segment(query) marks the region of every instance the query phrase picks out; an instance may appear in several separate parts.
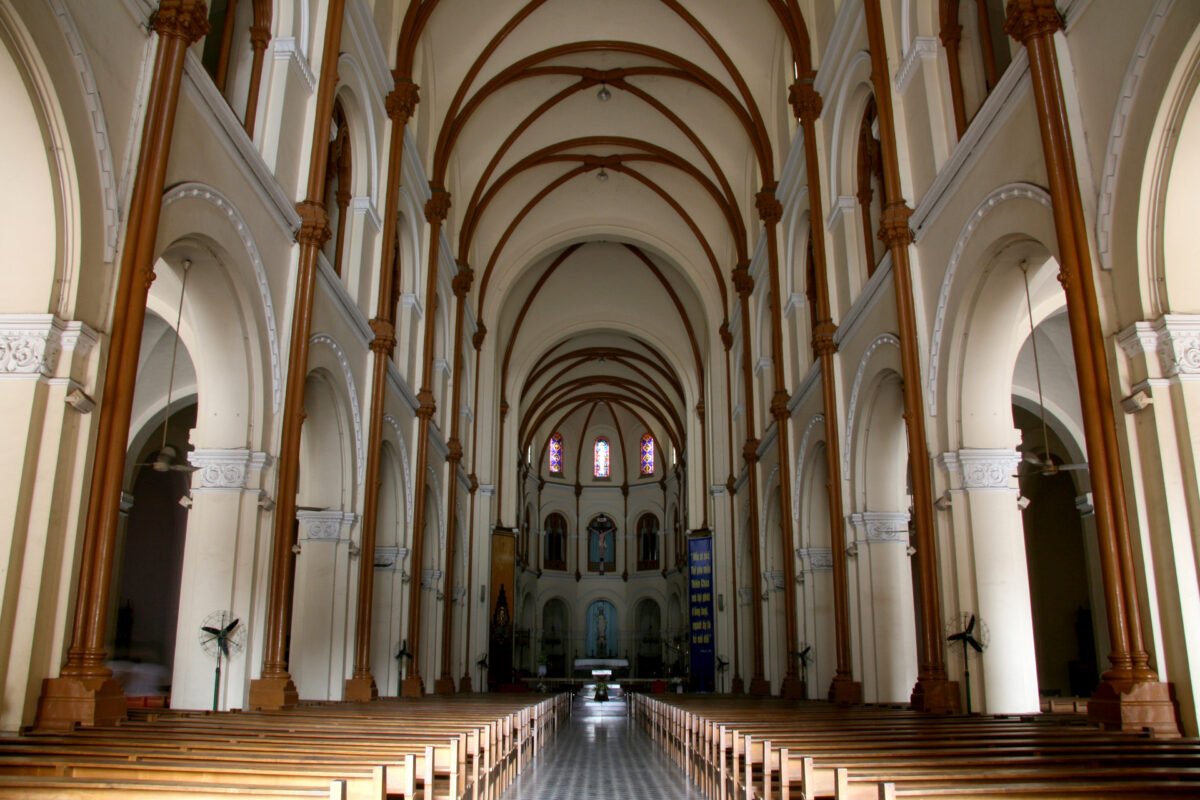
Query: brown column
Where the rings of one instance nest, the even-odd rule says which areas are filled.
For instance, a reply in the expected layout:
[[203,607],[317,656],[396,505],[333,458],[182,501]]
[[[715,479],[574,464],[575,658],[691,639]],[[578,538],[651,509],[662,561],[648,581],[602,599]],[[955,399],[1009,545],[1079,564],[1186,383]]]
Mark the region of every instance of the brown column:
[[741,262],[732,272],[732,281],[739,297],[743,348],[743,377],[745,389],[746,440],[743,447],[743,457],[746,463],[748,479],[746,487],[749,498],[749,536],[752,578],[753,669],[749,690],[750,694],[770,694],[770,686],[764,675],[763,654],[763,630],[762,599],[757,587],[762,585],[761,553],[759,547],[759,534],[757,471],[759,440],[754,437],[755,426],[752,351],[748,300],[754,289],[754,282],[749,273],[749,262]]
[[321,200],[325,179],[326,151],[337,79],[337,60],[344,14],[344,0],[331,0],[327,18],[311,150],[306,199],[296,205],[302,224],[296,235],[300,247],[282,428],[278,461],[279,467],[262,672],[260,677],[251,682],[249,704],[251,708],[274,709],[293,706],[298,702],[298,693],[288,671],[287,639],[290,633],[295,559],[292,549],[295,521],[295,501],[303,408],[318,252],[330,234],[327,215]]
[[789,428],[790,415],[788,407],[790,396],[785,384],[782,327],[782,313],[777,236],[778,223],[782,215],[782,207],[775,195],[776,184],[771,183],[756,195],[757,210],[764,225],[767,244],[771,323],[773,376],[774,390],[769,410],[776,424],[781,508],[780,526],[785,612],[785,673],[780,692],[785,698],[797,699],[801,697],[802,688],[799,676],[795,598],[795,575],[791,485],[791,470]]
[[448,443],[449,476],[447,490],[447,512],[445,517],[450,523],[450,531],[447,538],[441,652],[442,663],[440,677],[435,683],[435,692],[439,694],[452,694],[456,688],[452,673],[452,630],[455,546],[454,528],[458,519],[455,513],[458,485],[458,469],[462,459],[463,451],[460,439],[460,418],[462,367],[465,356],[462,351],[462,335],[465,301],[473,281],[473,271],[465,264],[461,264],[453,282],[453,288],[456,298],[455,326],[453,343],[454,359],[452,386],[450,437]]
[[957,136],[961,138],[967,126],[960,57],[960,45],[962,33],[962,27],[957,20],[959,0],[948,3],[943,2],[940,37],[946,52],[953,112]]
[[421,571],[423,567],[423,544],[426,513],[426,499],[429,427],[437,407],[431,388],[434,357],[435,320],[441,227],[449,211],[451,195],[441,187],[431,187],[432,195],[425,205],[425,215],[430,226],[429,252],[425,298],[425,316],[422,369],[422,381],[417,397],[419,404],[417,411],[418,421],[412,552],[413,577],[410,583],[410,598],[408,637],[412,666],[402,685],[402,697],[420,697],[424,692],[423,680],[420,675],[419,653],[421,629]]
[[1051,0],[1009,0],[1005,30],[1027,48],[1059,249],[1060,283],[1064,286],[1081,402],[1109,631],[1113,649],[1109,657],[1112,667],[1104,673],[1089,706],[1089,717],[1107,728],[1137,730],[1150,726],[1157,734],[1178,736],[1180,731],[1171,684],[1159,681],[1157,673],[1151,668],[1143,637],[1114,416],[1112,392],[1093,279],[1089,240],[1084,220],[1065,103],[1053,37],[1062,27],[1062,19]]
[[[249,33],[253,52],[249,86],[244,117],[244,130],[253,139],[260,92],[265,50],[270,40],[269,18],[266,22],[258,22],[249,29]],[[256,3],[255,13],[258,13],[259,4]],[[265,5],[268,10],[271,6]]]
[[[472,681],[470,675],[472,664],[470,645],[470,634],[474,601],[472,600],[473,582],[475,511],[478,486],[477,475],[473,470],[470,476],[470,504],[468,530],[467,569],[466,588],[466,611],[464,629],[464,671],[459,683],[459,692],[472,692]],[[478,321],[476,331],[472,339],[472,344],[475,351],[475,373],[473,408],[479,409],[480,369],[481,348],[487,333],[486,327],[482,321]],[[477,441],[478,427],[473,425],[471,450],[473,462],[477,462]]]
[[73,724],[106,725],[125,717],[126,709],[124,694],[105,664],[104,644],[120,505],[121,487],[147,296],[154,277],[153,267],[161,204],[187,47],[208,33],[207,10],[204,0],[162,0],[150,23],[159,37],[125,242],[119,272],[95,456],[92,473],[68,659],[57,678],[44,680],[36,724],[42,728],[70,728]]
[[858,703],[862,701],[862,685],[853,680],[850,648],[844,520],[840,474],[840,451],[838,427],[838,402],[834,358],[837,348],[833,338],[837,328],[832,320],[825,243],[823,207],[815,124],[822,110],[823,100],[815,90],[811,76],[792,84],[790,99],[803,131],[810,214],[810,222],[816,303],[813,348],[821,367],[830,534],[833,586],[833,611],[835,627],[836,659],[835,674],[828,693],[829,700],[839,703]]
[[913,708],[938,712],[957,712],[960,706],[958,684],[947,680],[943,657],[941,610],[936,544],[933,527],[930,464],[925,429],[924,406],[908,248],[914,238],[907,222],[912,213],[902,196],[886,48],[879,0],[865,0],[866,19],[879,124],[886,203],[882,213],[880,238],[892,254],[893,276],[902,363],[904,403],[912,478],[913,510],[921,622],[918,649],[919,664],[918,679],[912,694]]
[[371,636],[373,601],[374,557],[377,535],[380,477],[380,459],[387,389],[387,365],[395,349],[395,318],[399,272],[397,241],[397,223],[405,125],[418,101],[418,86],[395,76],[393,91],[386,97],[386,106],[391,123],[389,147],[388,178],[381,247],[382,259],[377,301],[377,316],[369,322],[375,335],[370,346],[373,353],[370,416],[366,460],[365,490],[356,614],[354,671],[345,684],[344,699],[350,701],[370,701],[379,695],[370,667]]
[[[719,332],[725,355],[726,413],[727,442],[729,451],[729,474],[725,485],[729,502],[729,530],[734,533],[736,521],[736,500],[734,491],[735,481],[733,475],[734,452],[733,439],[732,369],[730,359],[733,337],[729,325],[726,320],[721,326]],[[736,694],[742,693],[744,686],[740,671],[740,646],[738,612],[738,571],[735,562],[731,569],[733,591],[731,613],[733,641],[732,659],[733,675],[729,692]],[[731,557],[736,561],[736,538],[731,543]]]

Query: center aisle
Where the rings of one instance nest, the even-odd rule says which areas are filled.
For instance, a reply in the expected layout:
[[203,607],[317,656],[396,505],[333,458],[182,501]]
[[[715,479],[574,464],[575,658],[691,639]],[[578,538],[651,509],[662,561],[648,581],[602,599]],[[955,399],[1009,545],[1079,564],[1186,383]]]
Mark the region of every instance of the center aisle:
[[663,800],[705,800],[705,796],[647,735],[641,728],[632,725],[628,716],[628,703],[624,698],[598,702],[576,695],[569,724],[558,732],[501,796],[501,800],[624,800],[652,797]]

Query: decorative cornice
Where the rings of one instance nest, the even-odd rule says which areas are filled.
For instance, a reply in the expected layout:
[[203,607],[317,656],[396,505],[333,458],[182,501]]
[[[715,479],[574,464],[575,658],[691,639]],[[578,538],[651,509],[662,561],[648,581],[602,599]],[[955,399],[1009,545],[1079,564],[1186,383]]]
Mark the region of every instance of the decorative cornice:
[[422,590],[427,591],[433,591],[443,575],[442,570],[431,568],[422,569],[420,581]]
[[862,540],[870,543],[883,542],[907,543],[909,536],[909,512],[867,512],[850,514],[850,523],[862,531]]
[[382,227],[382,221],[373,201],[370,196],[357,196],[351,198],[350,207],[352,213],[365,218],[372,225],[374,232],[378,233]]
[[315,91],[317,82],[307,57],[300,48],[297,39],[293,37],[276,37],[273,41],[272,48],[275,60],[288,62],[288,66],[295,74],[309,94]]
[[344,512],[339,510],[321,511],[297,510],[296,517],[299,527],[301,539],[309,541],[337,541],[341,539],[343,528],[349,528],[357,519],[357,515],[351,512]]
[[801,571],[811,573],[825,573],[832,572],[832,550],[828,548],[814,548],[797,549],[796,554],[803,562],[807,562],[807,567]]
[[1152,322],[1138,321],[1119,334],[1118,341],[1129,359],[1156,353],[1157,362],[1147,359],[1146,366],[1151,378],[1157,378],[1153,368],[1156,362],[1162,378],[1187,382],[1200,380],[1200,315],[1167,314]]
[[962,476],[962,487],[969,490],[995,490],[1010,491],[1010,478],[1021,461],[1021,453],[1011,449],[980,448],[982,449],[960,449],[957,453],[957,464]]
[[912,79],[916,74],[920,62],[936,58],[938,51],[938,38],[930,36],[914,36],[905,54],[893,82],[895,92],[899,95],[905,94]]
[[249,472],[259,472],[271,465],[272,459],[270,455],[264,452],[245,449],[197,449],[187,453],[187,459],[190,464],[199,468],[193,479],[193,491],[202,490],[243,490],[247,488]]
[[0,314],[0,379],[46,380],[55,377],[59,370],[60,354],[65,351],[82,357],[86,355],[98,340],[98,333],[82,322],[63,320],[53,314]]

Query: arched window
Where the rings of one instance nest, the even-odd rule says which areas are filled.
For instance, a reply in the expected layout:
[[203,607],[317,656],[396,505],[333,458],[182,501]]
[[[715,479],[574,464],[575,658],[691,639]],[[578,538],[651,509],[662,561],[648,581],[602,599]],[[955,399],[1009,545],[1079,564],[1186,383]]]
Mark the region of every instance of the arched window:
[[868,276],[872,275],[886,252],[885,248],[876,248],[875,241],[886,199],[883,189],[883,171],[880,142],[875,132],[877,117],[876,103],[872,96],[866,107],[860,125],[857,164],[857,197],[860,207],[860,215],[862,220],[866,267]]
[[548,516],[545,523],[545,546],[543,567],[546,569],[567,570],[566,555],[566,537],[567,525],[565,517],[561,514],[556,512]]
[[655,443],[654,439],[650,433],[645,433],[641,439],[640,444],[640,472],[642,476],[649,476],[655,474]]
[[601,437],[596,439],[594,446],[594,477],[605,479],[610,477],[610,446],[607,439]]
[[347,213],[351,197],[351,185],[352,169],[350,131],[345,111],[339,99],[334,105],[331,126],[331,138],[327,154],[325,194],[324,201],[332,235],[323,250],[335,273],[341,277]]
[[550,438],[548,448],[547,458],[548,462],[548,469],[551,475],[557,475],[561,476],[563,473],[563,439],[560,433],[554,433]]
[[660,526],[657,518],[654,514],[646,513],[639,518],[636,526],[638,555],[637,564],[637,570],[655,570],[659,568],[659,550],[658,543]]

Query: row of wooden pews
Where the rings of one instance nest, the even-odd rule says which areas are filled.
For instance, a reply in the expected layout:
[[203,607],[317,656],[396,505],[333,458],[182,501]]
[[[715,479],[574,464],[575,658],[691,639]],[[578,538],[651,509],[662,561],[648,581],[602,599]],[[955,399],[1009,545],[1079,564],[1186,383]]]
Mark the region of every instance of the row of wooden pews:
[[899,707],[860,706],[846,707],[817,702],[788,702],[772,698],[682,695],[665,700],[638,694],[631,699],[631,714],[711,798],[749,800],[837,798],[841,800],[917,797],[972,798],[996,796],[1030,798],[1200,797],[1200,741],[1152,739],[1149,735],[1103,732],[1080,715],[1062,714],[1009,717],[977,715],[951,717],[923,714]]
[[477,695],[352,703],[304,704],[288,711],[220,712],[132,709],[128,720],[115,727],[81,728],[62,734],[32,733],[0,741],[0,797],[45,800],[52,798],[217,798],[369,800],[392,798],[431,800],[495,800],[571,712],[569,694],[534,699],[529,695]]

